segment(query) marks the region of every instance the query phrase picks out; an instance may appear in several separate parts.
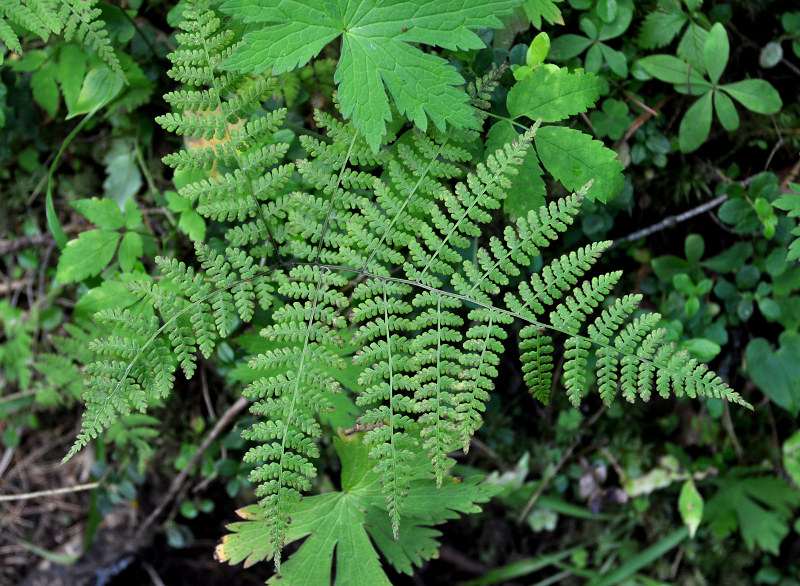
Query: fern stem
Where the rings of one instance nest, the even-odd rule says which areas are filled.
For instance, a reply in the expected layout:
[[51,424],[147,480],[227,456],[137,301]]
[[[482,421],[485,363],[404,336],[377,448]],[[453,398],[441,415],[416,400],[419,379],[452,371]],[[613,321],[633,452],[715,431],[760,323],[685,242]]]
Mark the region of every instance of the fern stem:
[[[319,272],[310,314],[308,319],[304,341],[291,401],[288,412],[284,412],[287,428],[293,417],[297,400],[301,378],[301,374],[305,365],[306,356],[310,339],[311,328],[317,308],[320,291],[322,287],[322,267]],[[286,452],[286,440],[288,436],[288,429],[285,429],[281,441],[281,445],[277,483],[277,488],[275,505],[277,516],[281,517],[281,494],[283,486],[284,460]],[[274,544],[276,573],[280,576],[281,549],[284,536],[282,530],[273,525],[275,542]],[[277,535],[278,530],[281,534]]]
[[324,243],[324,237],[327,230],[332,213],[337,190],[339,189],[345,171],[356,142],[357,134],[354,133],[344,161],[338,175],[336,183],[332,191],[331,197],[319,237],[319,241],[313,264],[319,267],[319,259]]
[[[388,391],[389,419],[389,438],[391,449],[393,481],[392,486],[397,490],[399,480],[397,472],[398,468],[396,458],[397,453],[394,443],[394,412],[393,389],[394,391],[391,339],[389,325],[388,302],[386,287],[386,281],[383,281],[384,319],[387,346],[389,387]],[[399,532],[398,513],[397,508],[400,504],[394,500],[391,513],[394,538],[397,541]]]

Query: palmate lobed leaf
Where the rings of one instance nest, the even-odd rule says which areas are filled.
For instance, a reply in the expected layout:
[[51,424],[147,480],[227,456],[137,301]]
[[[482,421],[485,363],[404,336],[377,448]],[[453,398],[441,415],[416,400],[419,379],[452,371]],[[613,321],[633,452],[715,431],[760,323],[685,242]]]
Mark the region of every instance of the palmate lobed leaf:
[[444,59],[424,52],[408,43],[421,43],[453,50],[481,49],[484,44],[473,31],[480,28],[502,26],[497,16],[507,13],[520,4],[523,0],[496,0],[490,3],[482,0],[413,0],[400,3],[387,0],[345,0],[320,3],[314,0],[229,0],[222,5],[221,10],[248,23],[264,23],[264,28],[245,35],[243,44],[225,65],[232,70],[260,73],[271,67],[273,75],[281,74],[306,64],[330,42],[342,35],[341,54],[335,76],[342,113],[363,132],[371,148],[376,151],[386,131],[386,124],[391,118],[388,90],[398,110],[422,130],[426,130],[429,119],[442,131],[448,124],[458,128],[477,128],[478,120],[466,94],[457,88],[465,81]]
[[[442,487],[437,489],[431,477],[431,467],[424,453],[418,453],[414,465],[415,471],[409,500],[413,506],[406,516],[397,542],[393,537],[379,475],[369,457],[369,447],[362,442],[362,433],[347,436],[340,434],[333,442],[342,464],[341,491],[306,497],[293,508],[291,523],[286,534],[286,543],[304,540],[298,551],[281,565],[281,577],[274,576],[269,582],[309,585],[391,584],[381,566],[378,551],[400,572],[411,574],[414,568],[433,556],[438,549],[437,537],[441,534],[430,527],[463,514],[480,510],[477,503],[485,502],[500,490],[500,486],[479,484],[479,477],[470,477],[460,482],[448,477]],[[216,548],[216,558],[233,564],[243,562],[248,566],[265,559],[271,559],[274,553],[265,537],[269,530],[267,522],[262,519],[258,504],[238,511],[244,520],[227,526],[231,531]],[[335,554],[335,578],[331,581]],[[317,563],[307,563],[311,558]]]

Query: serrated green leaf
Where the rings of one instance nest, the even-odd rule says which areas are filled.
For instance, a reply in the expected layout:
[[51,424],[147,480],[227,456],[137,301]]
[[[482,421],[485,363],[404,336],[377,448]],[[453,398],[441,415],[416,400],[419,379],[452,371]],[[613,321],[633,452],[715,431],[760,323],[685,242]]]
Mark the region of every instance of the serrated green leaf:
[[739,117],[733,102],[727,95],[720,91],[713,91],[714,110],[723,127],[728,131],[735,131],[739,125]]
[[723,25],[719,23],[715,23],[708,34],[704,46],[704,63],[710,79],[713,84],[717,84],[727,64],[729,57],[730,49],[728,36]]
[[578,190],[591,180],[595,180],[587,193],[588,198],[603,202],[609,201],[621,192],[624,183],[622,174],[623,166],[616,158],[616,153],[606,147],[600,142],[577,130],[559,126],[548,126],[539,129],[535,137],[535,145],[541,161],[546,170],[569,190]]
[[[512,187],[507,190],[506,197],[503,202],[503,208],[506,213],[515,218],[526,217],[530,210],[538,210],[545,202],[546,188],[542,176],[543,172],[535,152],[529,150],[524,156],[522,164],[518,169],[518,174],[513,178]],[[516,130],[507,121],[500,121],[489,130],[486,142],[486,153],[490,154],[507,144],[519,136]]]
[[281,74],[305,64],[338,36],[342,35],[341,52],[335,76],[342,113],[362,131],[373,150],[377,150],[391,116],[387,90],[394,99],[397,109],[424,131],[429,119],[441,130],[448,124],[461,128],[477,126],[477,119],[464,92],[454,86],[463,84],[463,78],[441,58],[423,52],[408,43],[422,43],[455,50],[481,49],[484,45],[474,30],[487,27],[499,28],[502,24],[497,16],[509,12],[521,4],[523,0],[499,0],[489,3],[478,0],[415,0],[403,3],[379,2],[369,6],[358,0],[343,1],[340,6],[308,0],[282,1],[227,0],[220,9],[248,23],[263,23],[269,26],[245,35],[243,43],[225,65],[237,71],[252,71],[257,74],[271,67],[273,74]]
[[142,256],[143,250],[143,244],[141,236],[135,232],[126,232],[122,238],[119,250],[119,258],[120,268],[125,272],[131,272],[137,260]]
[[[649,49],[659,48],[668,45],[678,34],[688,19],[687,15],[678,8],[673,8],[666,12],[649,12],[643,21],[638,39],[638,43],[642,48]],[[669,6],[674,6],[671,2]]]
[[526,0],[522,6],[528,18],[537,29],[541,29],[541,23],[542,19],[551,24],[556,24],[563,25],[564,21],[560,9],[556,6],[556,2],[560,2],[563,0]]
[[142,224],[142,213],[138,208],[134,200],[130,199],[126,200],[124,205],[125,215],[125,228],[128,230],[134,230]]
[[707,139],[710,130],[712,115],[712,92],[708,92],[697,100],[687,111],[682,120],[679,129],[679,138],[680,148],[682,152],[687,153],[694,151]]
[[691,67],[701,74],[705,73],[704,58],[704,47],[708,32],[707,30],[694,21],[690,21],[689,25],[686,29],[677,48],[677,55],[693,66]]
[[[390,583],[380,564],[377,547],[398,572],[410,573],[437,552],[439,532],[429,528],[459,515],[479,510],[476,503],[484,502],[501,490],[496,485],[478,484],[478,477],[471,477],[458,482],[448,478],[439,490],[428,474],[429,465],[426,454],[421,454],[415,463],[416,476],[408,497],[413,516],[407,515],[398,539],[394,541],[379,477],[369,459],[369,448],[362,443],[360,433],[347,437],[334,438],[334,443],[342,464],[341,483],[342,491],[307,497],[297,504],[291,515],[292,520],[286,536],[286,544],[306,538],[296,553],[282,563],[280,580],[286,583],[313,586]],[[274,555],[265,536],[267,525],[260,519],[258,506],[252,506],[238,512],[246,521],[228,525],[232,533],[224,537],[216,552],[218,559],[232,563],[244,561],[246,566]],[[331,581],[335,555],[336,575]],[[278,577],[273,577],[269,583],[278,583]]]
[[81,233],[78,238],[70,241],[64,249],[59,259],[56,276],[60,283],[78,282],[88,277],[99,274],[112,260],[120,238],[120,234],[114,231],[102,230],[90,230]]
[[782,101],[778,92],[769,82],[759,79],[749,79],[721,86],[721,89],[727,93],[751,111],[762,114],[773,114],[779,111],[782,106]]
[[125,220],[119,207],[114,200],[106,198],[95,198],[78,200],[69,204],[90,221],[98,227],[108,230],[116,230],[125,226]]
[[556,122],[586,111],[594,105],[599,97],[602,85],[600,78],[592,74],[574,74],[563,68],[552,72],[540,67],[531,75],[515,84],[508,93],[507,106],[511,117],[525,116],[533,120],[541,118],[545,122]]

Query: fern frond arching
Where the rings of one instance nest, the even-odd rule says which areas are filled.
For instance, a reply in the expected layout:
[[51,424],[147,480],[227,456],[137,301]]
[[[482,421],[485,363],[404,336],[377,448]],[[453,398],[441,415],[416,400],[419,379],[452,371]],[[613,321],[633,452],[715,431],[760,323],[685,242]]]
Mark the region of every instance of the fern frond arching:
[[110,69],[127,83],[126,77],[111,43],[108,31],[104,29],[105,23],[99,17],[101,13],[100,9],[96,7],[97,0],[61,0],[61,7],[58,13],[58,18],[63,23],[63,34],[66,41],[74,39],[91,47]]
[[336,289],[347,282],[341,275],[316,267],[303,266],[294,268],[281,282],[278,292],[296,301],[287,304],[273,314],[275,324],[262,330],[261,335],[284,343],[284,347],[266,352],[252,360],[251,367],[277,368],[284,372],[257,380],[244,390],[244,395],[255,401],[251,408],[252,413],[266,419],[250,427],[242,436],[259,443],[245,455],[245,461],[258,464],[249,477],[259,484],[257,492],[269,526],[269,540],[276,553],[276,567],[280,570],[280,553],[290,519],[291,508],[310,487],[310,479],[317,473],[310,459],[318,456],[318,449],[313,440],[322,434],[316,416],[333,409],[328,394],[339,391],[338,383],[323,372],[322,366],[340,367],[340,359],[329,348],[343,343],[339,335],[346,321],[334,310],[346,304],[346,298]]

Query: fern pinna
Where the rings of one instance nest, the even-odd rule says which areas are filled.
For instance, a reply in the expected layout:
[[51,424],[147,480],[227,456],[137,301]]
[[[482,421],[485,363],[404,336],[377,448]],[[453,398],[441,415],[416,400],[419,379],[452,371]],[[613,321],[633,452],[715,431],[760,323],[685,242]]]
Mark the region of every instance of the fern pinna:
[[[166,99],[177,112],[157,118],[162,127],[185,136],[217,140],[203,149],[185,149],[163,159],[173,169],[213,169],[208,178],[182,187],[180,194],[197,205],[198,212],[224,227],[227,245],[197,244],[194,266],[166,258],[156,259],[162,278],[129,285],[144,302],[144,311],[105,311],[96,316],[113,334],[91,345],[103,357],[89,366],[83,427],[70,456],[116,420],[168,394],[178,366],[188,378],[194,372],[197,350],[209,357],[219,339],[250,323],[272,342],[269,350],[253,358],[249,367],[267,373],[244,390],[259,421],[244,433],[255,445],[249,453],[270,551],[278,565],[293,511],[315,477],[322,416],[334,409],[333,395],[343,389],[330,372],[343,368],[345,340],[359,349],[350,359],[361,371],[355,403],[362,409],[359,425],[381,483],[396,540],[420,450],[429,457],[437,484],[444,482],[453,449],[469,449],[470,438],[479,426],[509,334],[518,335],[525,381],[536,398],[546,403],[554,383],[555,337],[563,338],[563,383],[573,405],[580,405],[594,372],[602,400],[649,398],[653,385],[659,394],[719,397],[746,405],[717,375],[664,340],[665,332],[655,328],[659,315],[637,311],[640,295],[611,296],[621,272],[585,277],[610,243],[593,243],[549,261],[538,273],[530,267],[574,220],[586,188],[528,214],[486,240],[484,227],[493,221],[537,130],[536,125],[465,173],[477,132],[469,129],[409,130],[399,137],[387,135],[377,150],[353,125],[319,111],[314,119],[325,136],[300,136],[307,158],[285,163],[288,146],[274,138],[286,112],[261,108],[276,88],[274,80],[235,74],[222,69],[235,41],[204,1],[188,2],[169,76],[194,88],[168,93]],[[472,107],[485,105],[499,75],[495,72],[468,87]],[[255,303],[273,312],[267,322],[253,322]],[[482,245],[472,259],[463,253],[478,240]]]

